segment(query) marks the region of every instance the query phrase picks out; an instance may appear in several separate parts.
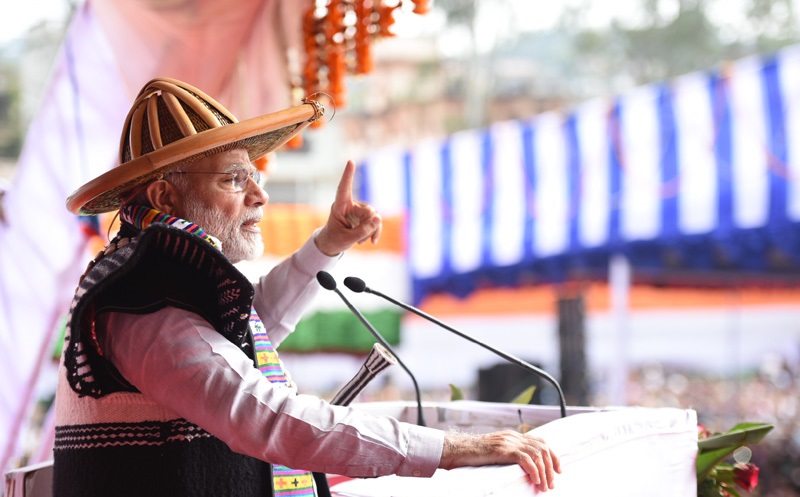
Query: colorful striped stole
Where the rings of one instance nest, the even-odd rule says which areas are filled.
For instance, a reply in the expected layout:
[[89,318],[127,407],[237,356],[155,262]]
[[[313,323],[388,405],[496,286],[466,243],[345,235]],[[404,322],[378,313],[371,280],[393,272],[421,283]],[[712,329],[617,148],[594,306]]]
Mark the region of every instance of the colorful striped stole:
[[206,232],[198,225],[187,220],[166,214],[146,206],[127,205],[120,210],[120,216],[122,220],[141,230],[143,230],[151,224],[158,223],[162,223],[193,233],[214,247],[219,249],[221,245],[219,240]]
[[[250,320],[251,329],[253,333],[257,365],[262,374],[272,383],[281,384],[289,383],[286,373],[278,356],[270,340],[263,324],[253,309]],[[315,497],[314,483],[312,474],[307,471],[294,470],[281,465],[273,465],[273,484],[275,497]]]

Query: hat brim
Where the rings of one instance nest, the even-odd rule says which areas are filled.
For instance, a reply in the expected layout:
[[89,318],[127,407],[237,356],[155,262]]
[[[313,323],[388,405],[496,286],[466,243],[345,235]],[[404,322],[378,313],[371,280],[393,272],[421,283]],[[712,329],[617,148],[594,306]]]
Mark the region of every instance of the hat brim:
[[187,137],[120,165],[93,179],[80,187],[67,198],[66,206],[70,212],[83,215],[93,215],[115,210],[121,206],[122,198],[134,188],[148,182],[173,169],[211,155],[236,148],[247,148],[250,159],[254,160],[278,148],[323,114],[322,106],[317,101],[309,101],[304,104],[280,111],[204,131]]

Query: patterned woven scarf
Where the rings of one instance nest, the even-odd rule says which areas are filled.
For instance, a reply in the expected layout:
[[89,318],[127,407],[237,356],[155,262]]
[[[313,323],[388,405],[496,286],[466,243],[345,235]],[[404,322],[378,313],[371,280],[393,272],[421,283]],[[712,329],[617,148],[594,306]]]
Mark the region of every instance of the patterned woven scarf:
[[[254,309],[251,314],[250,323],[254,338],[256,356],[258,367],[264,376],[272,383],[289,386],[290,381],[260,319]],[[275,497],[289,496],[294,497],[313,497],[315,494],[312,473],[304,471],[294,470],[281,465],[273,465],[273,482]]]
[[198,225],[183,219],[165,214],[155,209],[144,206],[127,205],[121,209],[120,214],[121,219],[140,230],[144,230],[149,225],[155,223],[163,223],[183,230],[195,234],[214,247],[221,250],[221,242],[216,238],[208,234]]
[[[290,381],[259,317],[253,308],[251,313],[250,327],[253,334],[258,368],[267,379],[272,383],[289,387]],[[221,249],[221,241],[208,234],[196,224],[177,217],[167,215],[157,210],[143,206],[129,206],[123,208],[120,215],[122,220],[141,230],[154,223],[164,223],[195,234],[216,248]],[[315,497],[313,477],[310,472],[296,470],[280,465],[273,465],[273,484],[275,497]]]

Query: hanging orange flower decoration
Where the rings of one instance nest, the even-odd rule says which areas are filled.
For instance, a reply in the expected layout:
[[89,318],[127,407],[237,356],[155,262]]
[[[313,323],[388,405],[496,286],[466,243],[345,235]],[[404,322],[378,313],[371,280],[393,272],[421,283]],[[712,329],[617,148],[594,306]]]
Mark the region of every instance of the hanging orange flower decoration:
[[[416,14],[426,14],[430,9],[430,0],[316,0],[304,15],[303,25],[306,60],[302,72],[302,94],[309,97],[317,93],[327,93],[334,101],[335,107],[340,108],[347,106],[345,79],[348,74],[368,74],[374,69],[373,42],[382,37],[394,36],[391,29],[395,21],[394,16],[396,9],[408,10]],[[317,120],[312,126],[320,127],[324,120]]]

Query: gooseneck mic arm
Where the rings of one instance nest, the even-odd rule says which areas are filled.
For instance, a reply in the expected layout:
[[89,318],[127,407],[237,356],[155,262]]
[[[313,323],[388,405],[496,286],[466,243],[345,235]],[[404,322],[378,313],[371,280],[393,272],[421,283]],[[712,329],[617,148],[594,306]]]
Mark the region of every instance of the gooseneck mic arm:
[[561,413],[561,417],[566,417],[566,403],[564,395],[559,384],[549,373],[526,362],[514,356],[504,352],[488,344],[455,329],[421,310],[397,300],[380,292],[367,287],[364,281],[356,277],[346,277],[343,282],[347,288],[356,293],[360,293],[364,292],[374,294],[439,326],[461,337],[486,349],[514,364],[546,380],[554,386],[558,393]]
[[421,400],[421,396],[418,384],[413,374],[405,364],[400,359],[389,344],[363,315],[359,310],[355,308],[338,288],[335,279],[328,273],[324,271],[319,271],[316,276],[318,281],[323,288],[333,291],[338,295],[350,310],[361,322],[379,343],[389,351],[394,357],[399,365],[404,369],[411,379],[415,390],[418,412],[417,423],[420,426],[426,426],[424,420]]

